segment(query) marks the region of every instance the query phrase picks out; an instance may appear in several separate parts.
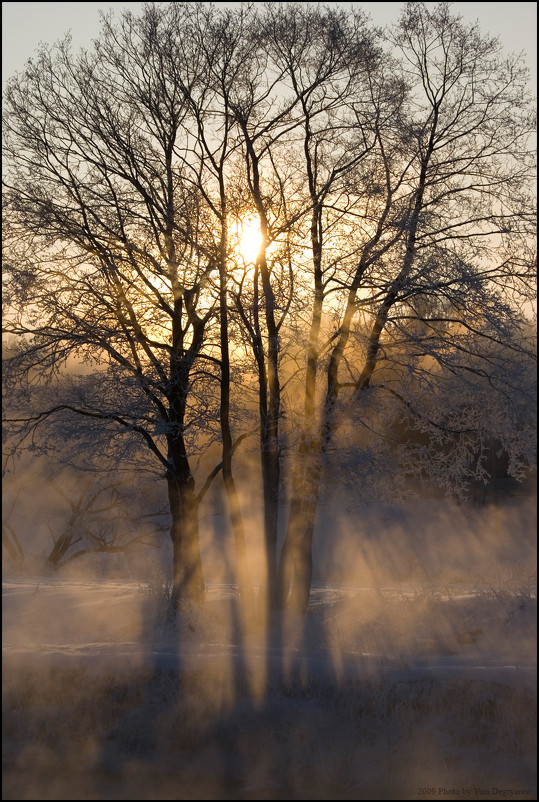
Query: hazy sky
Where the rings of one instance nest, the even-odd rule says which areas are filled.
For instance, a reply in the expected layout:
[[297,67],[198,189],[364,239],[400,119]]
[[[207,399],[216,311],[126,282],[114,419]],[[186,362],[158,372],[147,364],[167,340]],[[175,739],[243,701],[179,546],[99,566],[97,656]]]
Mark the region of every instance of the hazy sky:
[[[71,29],[74,46],[87,46],[98,34],[100,26],[98,11],[110,8],[120,9],[129,7],[136,11],[142,7],[142,2],[2,2],[2,73],[3,81],[15,72],[21,70],[40,42],[53,43]],[[507,51],[525,51],[535,85],[537,50],[537,4],[533,2],[454,2],[453,9],[467,21],[479,20],[482,30],[499,37]],[[368,10],[375,24],[383,25],[392,23],[398,16],[403,3],[393,2],[359,2],[355,4]],[[215,3],[221,5],[235,6],[240,3]],[[337,3],[346,6],[352,3]]]

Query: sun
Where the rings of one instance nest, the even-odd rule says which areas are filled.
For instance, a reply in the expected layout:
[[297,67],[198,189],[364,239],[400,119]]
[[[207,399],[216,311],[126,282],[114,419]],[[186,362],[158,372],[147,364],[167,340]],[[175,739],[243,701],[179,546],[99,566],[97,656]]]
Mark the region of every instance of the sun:
[[248,217],[238,221],[235,228],[234,237],[237,243],[236,247],[239,254],[247,264],[251,263],[255,263],[261,247],[262,239],[258,218]]

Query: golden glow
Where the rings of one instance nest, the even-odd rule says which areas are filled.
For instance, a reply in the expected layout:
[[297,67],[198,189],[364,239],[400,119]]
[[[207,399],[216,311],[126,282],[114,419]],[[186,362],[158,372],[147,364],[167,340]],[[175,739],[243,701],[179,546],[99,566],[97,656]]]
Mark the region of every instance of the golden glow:
[[154,273],[147,277],[149,282],[163,297],[167,298],[171,292],[171,281],[166,275],[160,276]]
[[262,238],[258,219],[253,217],[248,217],[238,221],[232,229],[232,238],[234,247],[246,264],[254,264],[261,248]]

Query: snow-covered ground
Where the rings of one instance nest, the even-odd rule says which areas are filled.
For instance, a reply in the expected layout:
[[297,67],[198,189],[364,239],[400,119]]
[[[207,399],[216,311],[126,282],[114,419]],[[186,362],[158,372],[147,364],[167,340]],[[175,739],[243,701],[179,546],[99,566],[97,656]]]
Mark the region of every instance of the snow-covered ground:
[[373,588],[316,586],[306,618],[289,618],[266,640],[256,623],[242,629],[235,589],[226,585],[210,585],[205,612],[193,610],[176,633],[162,623],[163,596],[160,587],[125,581],[15,577],[3,580],[3,799],[426,799],[455,797],[469,799],[536,799],[536,587],[528,583],[447,586],[416,583]]

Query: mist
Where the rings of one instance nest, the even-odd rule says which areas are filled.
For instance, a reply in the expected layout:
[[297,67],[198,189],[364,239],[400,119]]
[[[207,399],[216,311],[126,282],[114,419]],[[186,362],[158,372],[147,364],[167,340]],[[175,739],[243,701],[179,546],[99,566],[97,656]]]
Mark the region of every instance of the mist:
[[[531,490],[484,505],[456,504],[442,498],[419,498],[413,502],[371,503],[328,493],[321,504],[315,537],[317,555],[310,606],[306,617],[287,613],[268,636],[260,618],[245,619],[233,581],[234,545],[218,485],[201,508],[201,547],[207,591],[204,608],[193,607],[175,627],[166,621],[169,586],[161,573],[169,558],[166,537],[152,547],[133,544],[120,554],[88,554],[60,568],[36,573],[37,559],[18,569],[4,561],[3,618],[4,798],[9,799],[175,799],[315,799],[438,798],[444,788],[473,799],[485,790],[508,799],[532,799],[535,795],[536,559],[536,498]],[[241,493],[253,575],[263,576],[261,531],[256,494],[246,486]],[[51,507],[53,494],[43,485],[42,498],[33,493],[27,516]],[[35,540],[20,539],[28,555],[36,545],[39,527],[28,527]]]

